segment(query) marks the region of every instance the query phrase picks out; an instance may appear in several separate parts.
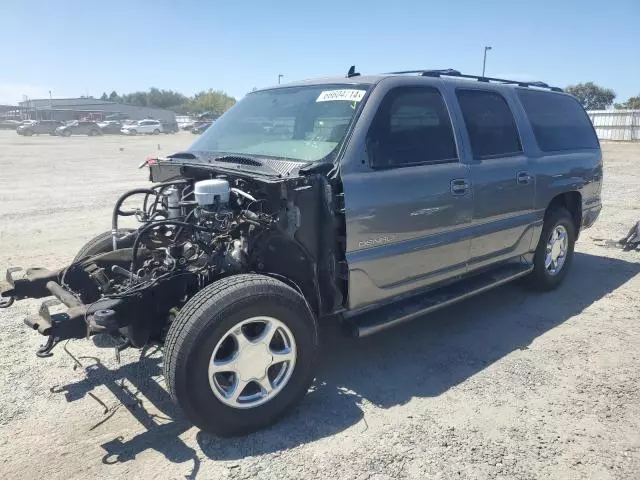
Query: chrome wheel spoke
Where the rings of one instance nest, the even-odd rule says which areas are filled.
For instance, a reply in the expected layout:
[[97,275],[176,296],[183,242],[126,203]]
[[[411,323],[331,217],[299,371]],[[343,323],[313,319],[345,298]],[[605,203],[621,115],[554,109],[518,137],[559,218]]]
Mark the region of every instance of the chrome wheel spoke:
[[567,229],[563,225],[559,225],[555,227],[550,236],[546,246],[545,261],[545,267],[550,274],[553,275],[557,274],[562,269],[567,254],[569,242]]
[[284,362],[289,361],[289,362],[295,359],[295,354],[289,349],[281,351],[271,351],[273,358],[272,365]]
[[271,317],[258,316],[242,321],[231,328],[221,337],[213,351],[209,366],[209,382],[214,395],[223,403],[234,408],[251,408],[262,404],[277,395],[288,383],[295,367],[296,359],[296,345],[294,336],[288,326],[281,321]]
[[240,396],[247,386],[249,382],[243,380],[236,374],[236,379],[234,383],[233,390],[229,394],[229,400],[234,401],[232,402],[237,402]]
[[257,380],[257,382],[260,386],[264,394],[268,395],[273,391],[273,387],[270,380],[268,375],[266,375],[261,379]]
[[271,323],[267,323],[263,332],[259,338],[258,341],[268,346],[269,346],[272,341],[274,336],[278,330],[278,329],[275,325]]
[[238,327],[237,329],[232,332],[232,334],[237,344],[238,352],[239,353],[241,353],[244,348],[251,343],[242,330],[242,328]]
[[235,365],[234,359],[226,361],[212,361],[211,366],[210,364],[209,372],[215,374],[228,372],[237,373]]

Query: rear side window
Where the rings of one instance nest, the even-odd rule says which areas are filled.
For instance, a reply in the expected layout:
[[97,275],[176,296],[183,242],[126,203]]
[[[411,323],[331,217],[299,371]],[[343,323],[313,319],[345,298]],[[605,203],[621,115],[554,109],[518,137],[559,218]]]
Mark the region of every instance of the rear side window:
[[596,149],[600,147],[590,120],[582,107],[576,99],[570,96],[532,90],[518,89],[518,95],[530,122],[537,142],[542,151],[556,151],[580,149]]
[[456,93],[463,115],[465,124],[468,132],[474,157],[479,159],[496,156],[504,156],[516,154],[522,152],[521,144],[513,115],[505,99],[498,93],[480,90],[467,90],[459,89]]
[[389,92],[382,102],[367,136],[367,143],[374,167],[389,167],[457,161],[457,152],[450,118],[442,96],[437,89],[425,87],[400,87]]

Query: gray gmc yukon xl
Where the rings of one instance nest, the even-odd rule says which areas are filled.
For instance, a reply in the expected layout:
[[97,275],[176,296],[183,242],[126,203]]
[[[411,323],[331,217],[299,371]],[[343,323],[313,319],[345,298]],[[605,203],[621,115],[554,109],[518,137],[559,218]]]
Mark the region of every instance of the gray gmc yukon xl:
[[[195,425],[221,435],[242,434],[271,424],[301,401],[313,380],[319,349],[318,322],[339,321],[352,335],[364,336],[522,277],[534,290],[554,290],[568,275],[578,233],[593,224],[601,210],[602,162],[599,144],[588,117],[575,98],[547,85],[463,75],[453,70],[399,72],[376,76],[361,76],[351,69],[346,77],[303,82],[252,92],[212,125],[188,150],[146,162],[153,185],[125,192],[115,203],[111,229],[88,242],[70,263],[56,270],[10,268],[0,290],[3,308],[20,299],[51,297],[25,323],[48,338],[36,354],[47,357],[58,342],[71,338],[108,338],[117,350],[156,343],[164,346],[164,374],[169,393]],[[122,228],[118,221],[123,215],[137,218],[138,229]],[[132,197],[139,198],[139,208],[130,208]]]

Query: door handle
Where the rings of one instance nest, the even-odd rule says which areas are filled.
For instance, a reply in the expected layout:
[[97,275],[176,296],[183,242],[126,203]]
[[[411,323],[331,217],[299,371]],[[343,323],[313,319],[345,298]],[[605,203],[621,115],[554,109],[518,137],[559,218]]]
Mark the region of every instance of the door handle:
[[451,181],[450,187],[452,194],[457,196],[462,195],[466,195],[470,190],[470,184],[468,180],[464,179],[455,179]]
[[522,171],[517,173],[517,183],[520,184],[525,185],[530,183],[532,179],[532,176],[527,172]]

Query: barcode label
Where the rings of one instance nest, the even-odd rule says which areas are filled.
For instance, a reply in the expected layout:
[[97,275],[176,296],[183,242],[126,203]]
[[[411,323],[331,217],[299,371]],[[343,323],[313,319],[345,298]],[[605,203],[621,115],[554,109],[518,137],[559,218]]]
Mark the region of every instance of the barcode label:
[[343,89],[339,90],[334,90],[322,91],[315,102],[336,101],[353,101],[357,102],[361,101],[364,96],[366,92],[365,90],[349,89]]

